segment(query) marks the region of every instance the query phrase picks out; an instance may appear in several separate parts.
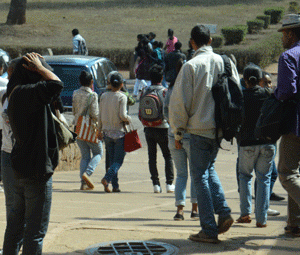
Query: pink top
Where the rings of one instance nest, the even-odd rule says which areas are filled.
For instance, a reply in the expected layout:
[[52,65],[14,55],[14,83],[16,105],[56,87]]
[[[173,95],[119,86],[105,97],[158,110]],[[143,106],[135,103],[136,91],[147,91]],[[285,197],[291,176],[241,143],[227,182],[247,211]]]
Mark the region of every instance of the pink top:
[[178,40],[174,35],[173,40],[172,40],[169,38],[166,43],[167,48],[166,49],[167,53],[173,52],[175,49],[175,43],[179,41]]

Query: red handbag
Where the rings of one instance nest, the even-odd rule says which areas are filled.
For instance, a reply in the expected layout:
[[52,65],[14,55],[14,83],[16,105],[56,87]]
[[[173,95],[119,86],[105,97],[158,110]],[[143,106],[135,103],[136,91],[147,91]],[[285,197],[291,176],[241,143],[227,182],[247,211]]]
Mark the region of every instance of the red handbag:
[[136,129],[134,129],[132,125],[129,125],[129,133],[127,130],[126,126],[124,125],[125,128],[124,147],[125,152],[131,152],[141,148],[142,146],[141,142]]

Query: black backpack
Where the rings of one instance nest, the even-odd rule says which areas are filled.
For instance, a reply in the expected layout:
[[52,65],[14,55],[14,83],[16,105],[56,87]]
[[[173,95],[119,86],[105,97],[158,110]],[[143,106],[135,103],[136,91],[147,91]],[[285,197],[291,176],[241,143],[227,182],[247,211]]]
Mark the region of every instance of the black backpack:
[[225,55],[221,55],[224,63],[224,73],[219,74],[218,81],[213,85],[212,90],[213,96],[215,103],[215,111],[216,133],[216,139],[218,139],[218,129],[221,128],[222,129],[223,137],[226,141],[232,141],[233,139],[239,131],[242,123],[243,109],[242,111],[243,103],[243,95],[241,87],[239,85],[232,77],[231,63],[229,58]]

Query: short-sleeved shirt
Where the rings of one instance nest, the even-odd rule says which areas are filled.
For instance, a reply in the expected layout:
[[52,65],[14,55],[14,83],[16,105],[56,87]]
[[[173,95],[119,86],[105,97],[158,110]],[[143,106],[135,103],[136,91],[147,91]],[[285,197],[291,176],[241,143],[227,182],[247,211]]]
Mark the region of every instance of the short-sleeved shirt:
[[175,37],[174,36],[172,41],[170,38],[169,38],[166,43],[167,49],[166,48],[167,53],[173,52],[175,49],[175,43],[179,42],[177,41],[179,40]]

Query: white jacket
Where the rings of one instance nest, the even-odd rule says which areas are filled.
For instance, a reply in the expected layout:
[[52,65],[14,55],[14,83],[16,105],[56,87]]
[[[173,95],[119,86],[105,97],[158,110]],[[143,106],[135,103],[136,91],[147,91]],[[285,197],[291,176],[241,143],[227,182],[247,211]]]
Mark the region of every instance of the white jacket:
[[[222,57],[219,55],[214,53],[211,46],[203,46],[196,51],[193,58],[183,65],[177,77],[171,97],[169,108],[169,119],[173,133],[175,134],[175,139],[179,140],[183,137],[177,132],[184,131],[193,134],[213,139],[215,138],[215,103],[212,94],[212,86],[218,81],[218,75],[224,71],[224,65]],[[239,83],[239,76],[235,65],[231,62],[233,78]]]

